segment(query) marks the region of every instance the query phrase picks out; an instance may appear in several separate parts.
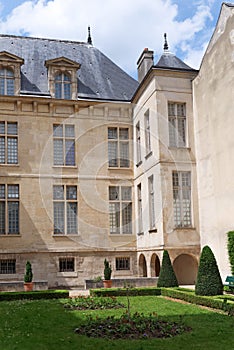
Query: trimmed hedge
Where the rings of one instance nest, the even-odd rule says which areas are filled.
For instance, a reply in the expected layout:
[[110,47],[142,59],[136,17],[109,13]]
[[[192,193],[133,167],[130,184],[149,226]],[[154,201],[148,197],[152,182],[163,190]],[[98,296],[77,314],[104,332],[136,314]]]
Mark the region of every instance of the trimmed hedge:
[[157,284],[158,287],[178,287],[178,282],[172,265],[171,262],[169,254],[167,250],[164,250],[163,255],[162,264]]
[[230,266],[231,266],[232,275],[234,275],[234,231],[231,231],[227,233],[228,237],[228,250]]
[[103,296],[101,297],[108,296],[127,296],[125,295],[132,296],[150,296],[155,295],[153,296],[161,295],[161,289],[156,287],[135,287],[130,289],[126,288],[111,288],[103,289],[105,288],[97,289],[90,289],[90,295],[93,296]]
[[226,301],[231,300],[227,298],[229,297],[221,296],[210,297],[208,296],[199,296],[194,294],[194,292],[189,291],[185,292],[178,289],[168,288],[162,288],[161,291],[161,295],[177,299],[183,300],[190,303],[204,306],[225,311],[227,311],[231,314],[234,314],[234,304],[233,302],[229,303]]
[[203,296],[211,296],[223,294],[223,285],[215,257],[210,247],[208,246],[204,246],[201,253],[198,271],[197,279],[195,289],[195,294]]
[[68,298],[69,296],[69,291],[65,290],[46,290],[44,291],[21,292],[0,292],[0,301],[4,301],[23,300],[29,300],[48,299],[53,299]]

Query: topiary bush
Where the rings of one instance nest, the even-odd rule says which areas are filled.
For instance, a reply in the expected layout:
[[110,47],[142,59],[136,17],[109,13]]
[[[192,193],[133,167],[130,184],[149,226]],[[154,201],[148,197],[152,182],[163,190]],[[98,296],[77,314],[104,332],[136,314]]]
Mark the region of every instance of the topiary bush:
[[234,275],[234,231],[231,231],[227,233],[228,237],[228,247],[227,245],[228,249],[229,259],[232,275]]
[[199,264],[197,279],[195,289],[195,294],[198,295],[210,296],[223,294],[223,285],[222,281],[217,264],[216,260],[212,251],[209,246],[205,246],[202,251]]
[[157,287],[178,287],[178,282],[173,268],[171,262],[169,255],[167,250],[164,250],[162,264],[158,280],[157,285]]

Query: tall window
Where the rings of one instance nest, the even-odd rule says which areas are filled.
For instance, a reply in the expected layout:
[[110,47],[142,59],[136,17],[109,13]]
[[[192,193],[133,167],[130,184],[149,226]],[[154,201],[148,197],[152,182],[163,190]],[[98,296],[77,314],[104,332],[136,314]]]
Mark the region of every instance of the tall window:
[[140,122],[138,122],[136,126],[136,138],[137,146],[136,144],[137,150],[136,149],[137,153],[136,151],[137,156],[137,163],[138,165],[141,161],[141,139],[140,126]]
[[5,68],[1,68],[0,71],[0,94],[3,95],[14,95],[14,75],[13,71]]
[[1,121],[0,124],[0,164],[17,164],[18,162],[18,130],[17,123],[7,122]]
[[155,210],[154,193],[154,180],[153,175],[149,177],[148,180],[149,202],[149,211],[150,229],[151,229],[155,228],[156,224],[155,217]]
[[8,185],[0,184],[0,234],[18,234],[19,232],[19,186],[17,185]]
[[137,187],[137,193],[138,209],[138,233],[142,233],[143,231],[142,213],[142,196],[141,185],[140,183]]
[[145,114],[145,139],[146,155],[148,155],[151,151],[151,143],[150,128],[149,111],[148,109],[147,112]]
[[16,272],[16,260],[14,259],[1,259],[0,262],[0,274],[15,274]]
[[54,234],[78,234],[77,223],[77,186],[72,186],[54,185],[53,188],[53,195],[54,217]]
[[168,109],[169,131],[169,146],[174,147],[185,147],[186,145],[186,107],[185,103],[174,103],[170,102],[169,104],[168,102]]
[[71,99],[71,79],[70,75],[64,73],[60,73],[55,76],[55,98],[62,99]]
[[59,125],[55,124],[57,125],[53,125],[53,133],[54,155],[54,165],[67,166],[74,166],[75,164],[75,130],[74,125]]
[[191,227],[191,172],[178,172],[174,171],[172,175],[173,185],[173,193],[174,215],[174,222],[176,227]]
[[108,153],[109,167],[129,167],[129,129],[125,128],[109,127],[108,130]]
[[109,186],[109,212],[110,234],[132,234],[132,192],[131,187],[125,186]]

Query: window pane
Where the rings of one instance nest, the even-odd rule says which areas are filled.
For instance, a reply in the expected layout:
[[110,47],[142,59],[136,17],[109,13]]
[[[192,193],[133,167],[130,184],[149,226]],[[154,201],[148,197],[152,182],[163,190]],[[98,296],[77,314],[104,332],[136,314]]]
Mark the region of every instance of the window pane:
[[169,145],[172,147],[176,147],[176,119],[174,118],[169,118]]
[[63,137],[63,125],[53,125],[53,133],[54,137]]
[[57,74],[55,77],[55,81],[62,81],[62,74]]
[[19,202],[8,202],[8,228],[9,234],[18,234],[19,232]]
[[168,115],[171,116],[175,116],[175,104],[173,103],[169,103],[168,106]]
[[71,97],[71,84],[69,83],[65,83],[63,84],[64,90],[64,99],[70,99]]
[[7,79],[7,95],[14,95],[14,79]]
[[0,122],[0,134],[5,134],[5,122]]
[[59,271],[62,272],[73,272],[74,270],[74,258],[62,258],[64,259],[59,259]]
[[0,185],[0,199],[5,199],[5,185]]
[[109,167],[116,167],[118,166],[117,151],[117,146],[118,146],[117,142],[108,142],[108,153]]
[[4,86],[5,80],[4,78],[0,78],[0,94],[3,95],[5,94],[5,90]]
[[56,200],[63,200],[64,198],[64,187],[59,185],[55,185],[57,186],[53,186],[53,199]]
[[8,149],[7,160],[8,164],[17,164],[18,162],[18,139],[16,138],[8,138],[7,141]]
[[5,137],[0,137],[0,163],[3,164],[5,163]]
[[63,158],[63,140],[60,140],[54,139],[54,165],[64,165]]
[[70,82],[71,80],[70,76],[67,74],[63,74],[64,77],[64,81]]
[[15,198],[13,199],[17,198],[18,200],[19,196],[19,186],[17,185],[8,185],[8,199]]
[[116,270],[130,270],[130,258],[128,257],[124,258],[126,257],[121,257],[123,258],[116,258]]
[[75,136],[74,125],[65,125],[65,137],[70,137],[74,138]]
[[0,234],[4,234],[6,233],[5,230],[5,202],[0,202]]
[[64,202],[54,202],[54,233],[57,234],[65,233],[64,228],[64,221],[65,223],[64,216]]
[[131,187],[130,187],[125,186],[121,187],[121,199],[124,201],[131,201]]
[[75,144],[73,140],[66,140],[65,143],[65,148],[66,146],[65,153],[66,151],[65,158],[65,165],[75,166]]
[[2,259],[4,260],[0,260],[0,274],[12,274],[16,273],[16,260],[14,259],[10,260],[12,259]]
[[119,139],[122,140],[128,140],[129,138],[129,132],[128,128],[120,128],[119,131]]
[[123,234],[127,234],[132,233],[132,203],[127,203],[129,204],[123,204],[122,207],[123,208],[122,211],[122,232]]
[[7,134],[10,135],[17,135],[18,133],[18,128],[17,123],[7,123]]
[[60,83],[55,83],[55,98],[59,98],[58,99],[62,98],[62,84]]
[[69,202],[67,204],[67,234],[76,234],[77,232],[77,203]]
[[117,128],[108,128],[108,139],[117,139]]
[[67,190],[66,197],[67,200],[76,200],[77,198],[77,187],[75,186],[67,186]]
[[129,167],[129,143],[127,142],[121,142],[120,145],[120,167]]
[[119,187],[115,186],[110,186],[109,189],[109,200],[119,200]]
[[119,203],[109,203],[109,217],[110,233],[113,234],[119,234],[120,232],[120,208]]

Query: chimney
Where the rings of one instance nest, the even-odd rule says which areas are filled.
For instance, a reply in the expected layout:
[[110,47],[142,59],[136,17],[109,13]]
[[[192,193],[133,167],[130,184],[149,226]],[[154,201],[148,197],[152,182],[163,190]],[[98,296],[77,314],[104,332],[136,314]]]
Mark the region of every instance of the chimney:
[[145,48],[142,53],[140,57],[137,62],[138,74],[138,81],[141,82],[151,67],[153,66],[154,62],[154,53],[153,51],[149,51],[148,48]]

